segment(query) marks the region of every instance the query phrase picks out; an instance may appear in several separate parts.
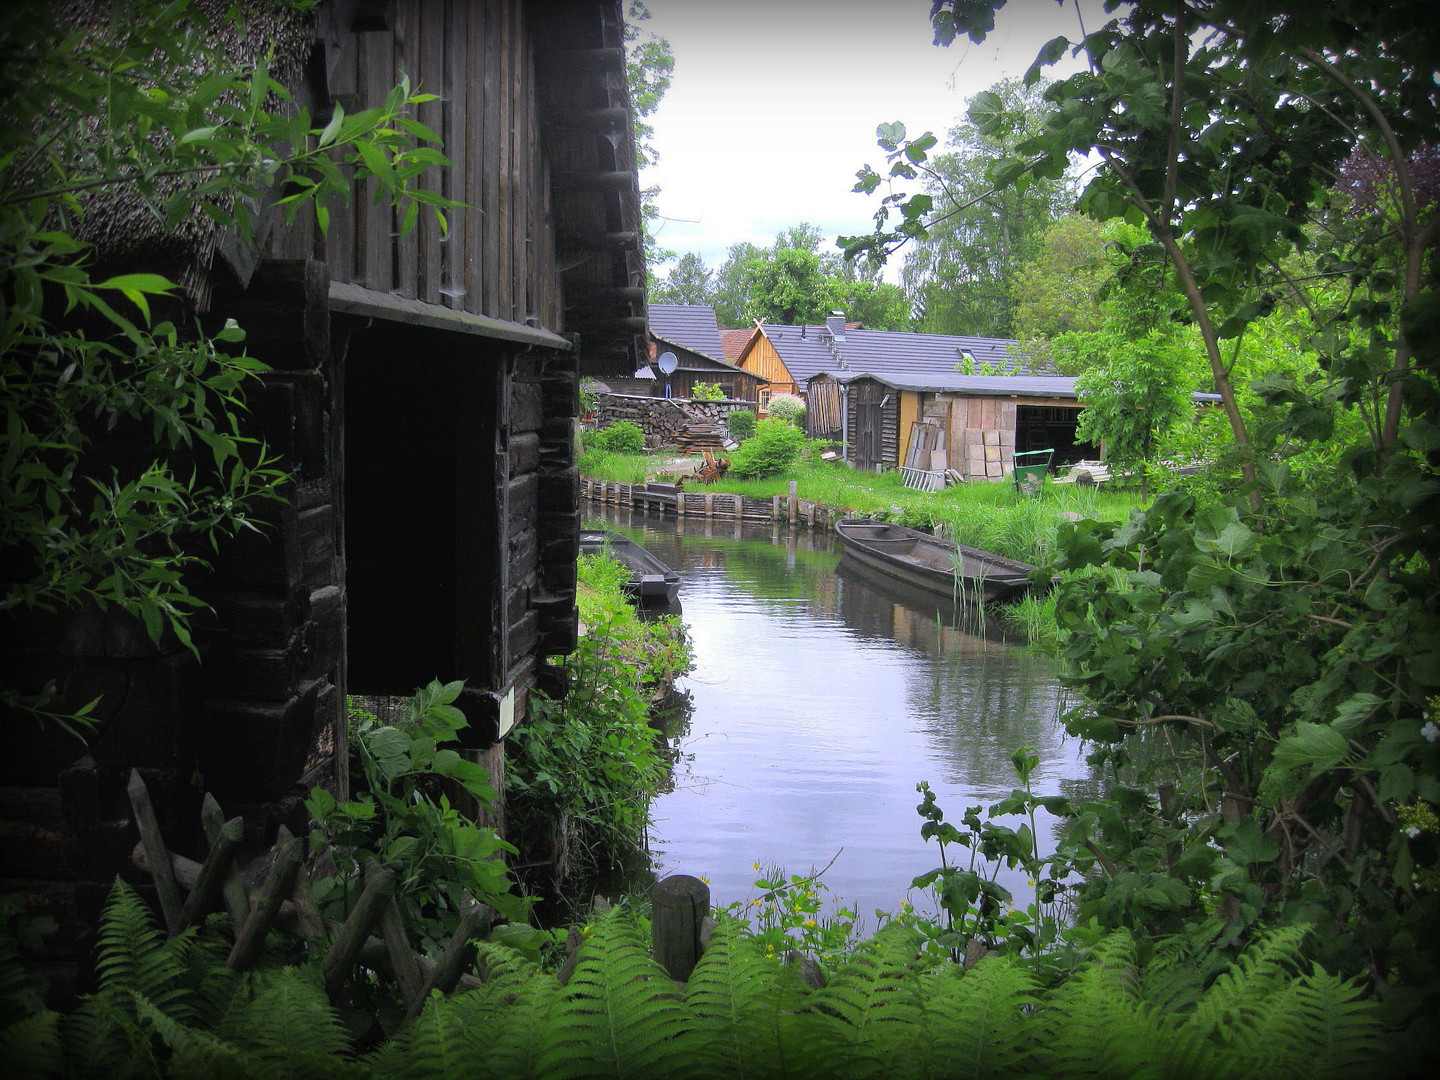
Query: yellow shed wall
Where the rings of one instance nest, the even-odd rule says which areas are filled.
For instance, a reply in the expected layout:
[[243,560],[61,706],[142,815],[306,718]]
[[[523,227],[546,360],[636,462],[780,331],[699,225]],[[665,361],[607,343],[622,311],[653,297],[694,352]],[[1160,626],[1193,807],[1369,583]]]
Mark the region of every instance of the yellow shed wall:
[[895,465],[904,465],[908,462],[913,422],[920,417],[920,393],[915,391],[900,391],[899,411],[899,458]]

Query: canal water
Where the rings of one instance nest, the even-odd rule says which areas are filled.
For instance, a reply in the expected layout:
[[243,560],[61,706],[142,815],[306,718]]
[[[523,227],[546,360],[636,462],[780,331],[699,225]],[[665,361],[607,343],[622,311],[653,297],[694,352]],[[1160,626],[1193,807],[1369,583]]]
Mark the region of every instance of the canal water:
[[[658,874],[681,872],[708,877],[716,907],[754,896],[755,862],[800,875],[834,862],[823,875],[833,906],[844,903],[873,930],[876,908],[895,912],[906,899],[922,910],[935,910],[927,895],[908,890],[912,878],[940,864],[937,846],[921,839],[916,783],[927,780],[957,828],[966,808],[1002,799],[1016,786],[1009,755],[1021,744],[1035,747],[1042,762],[1031,783],[1039,794],[1075,794],[1091,777],[1079,742],[1066,736],[1057,719],[1066,701],[1051,661],[1002,636],[992,622],[851,566],[832,535],[662,517],[588,503],[587,520],[640,541],[684,575],[680,601],[695,653],[695,669],[681,682],[689,707],[671,726],[673,785],[654,803],[650,843]],[[1022,901],[1029,890],[1022,872],[1001,871],[998,879]],[[1053,849],[1053,824],[1042,811],[1039,827],[1042,849]]]

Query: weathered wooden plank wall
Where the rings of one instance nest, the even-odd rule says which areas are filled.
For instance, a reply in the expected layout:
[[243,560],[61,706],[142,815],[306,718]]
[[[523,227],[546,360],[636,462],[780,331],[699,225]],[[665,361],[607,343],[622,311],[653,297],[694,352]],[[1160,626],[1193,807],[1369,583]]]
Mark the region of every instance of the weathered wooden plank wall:
[[357,180],[349,206],[333,208],[328,236],[321,238],[310,220],[272,234],[265,255],[295,257],[294,247],[327,260],[331,279],[479,315],[559,330],[564,321],[555,284],[554,233],[549,202],[549,172],[542,135],[531,16],[522,0],[398,0],[388,28],[345,34],[330,80],[330,96],[349,112],[379,105],[405,75],[413,89],[439,96],[417,107],[416,118],[439,135],[454,168],[428,168],[417,182],[461,204],[446,211],[448,230],[442,230],[432,210],[422,206],[412,230],[402,231],[403,217],[385,198],[376,203],[370,183]]

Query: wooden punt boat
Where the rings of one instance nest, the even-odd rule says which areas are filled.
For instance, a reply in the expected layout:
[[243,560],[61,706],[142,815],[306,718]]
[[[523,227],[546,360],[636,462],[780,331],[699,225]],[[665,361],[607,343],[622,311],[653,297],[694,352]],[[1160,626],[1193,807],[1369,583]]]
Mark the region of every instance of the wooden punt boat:
[[923,532],[868,518],[840,520],[834,525],[847,553],[855,562],[900,581],[946,597],[992,601],[1016,597],[1031,588],[1030,573],[1036,568],[1030,564],[1004,558],[982,550],[942,540]]
[[681,585],[681,575],[637,542],[614,532],[596,529],[582,529],[580,533],[580,551],[587,554],[607,553],[628,568],[631,574],[624,589],[638,603],[648,605],[672,604],[676,599]]

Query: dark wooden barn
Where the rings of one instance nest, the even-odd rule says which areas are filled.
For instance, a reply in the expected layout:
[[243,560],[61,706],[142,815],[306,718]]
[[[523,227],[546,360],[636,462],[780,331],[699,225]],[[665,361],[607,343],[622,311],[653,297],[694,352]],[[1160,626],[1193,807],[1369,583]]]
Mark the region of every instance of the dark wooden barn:
[[[646,360],[639,202],[623,52],[621,0],[397,0],[391,3],[328,2],[277,23],[275,72],[315,117],[374,104],[404,75],[440,97],[420,107],[419,120],[441,134],[454,169],[437,170],[429,185],[457,201],[446,238],[429,219],[404,236],[392,208],[360,189],[323,235],[311,224],[270,224],[250,246],[219,235],[188,247],[189,265],[135,266],[188,281],[189,314],[213,326],[233,317],[248,331],[247,349],[273,369],[249,395],[252,434],[266,441],[293,478],[289,504],[265,536],[246,535],[221,550],[199,592],[215,609],[200,638],[202,662],[175,644],[156,649],[133,622],[89,612],[10,630],[6,677],[56,680],[65,707],[100,698],[98,731],[88,747],[7,717],[7,751],[0,765],[0,889],[62,919],[62,941],[81,946],[108,883],[129,867],[135,837],[124,790],[130,767],[147,777],[167,832],[184,852],[202,789],[245,816],[252,841],[268,838],[281,820],[303,829],[302,795],[313,782],[343,788],[347,694],[405,695],[434,678],[463,680],[472,754],[498,771],[501,738],[525,717],[531,692],[559,685],[549,659],[574,648],[579,484],[572,453],[580,374],[630,374]],[[128,257],[122,228],[102,255],[121,268]],[[242,44],[260,54],[272,43],[258,34]]]

